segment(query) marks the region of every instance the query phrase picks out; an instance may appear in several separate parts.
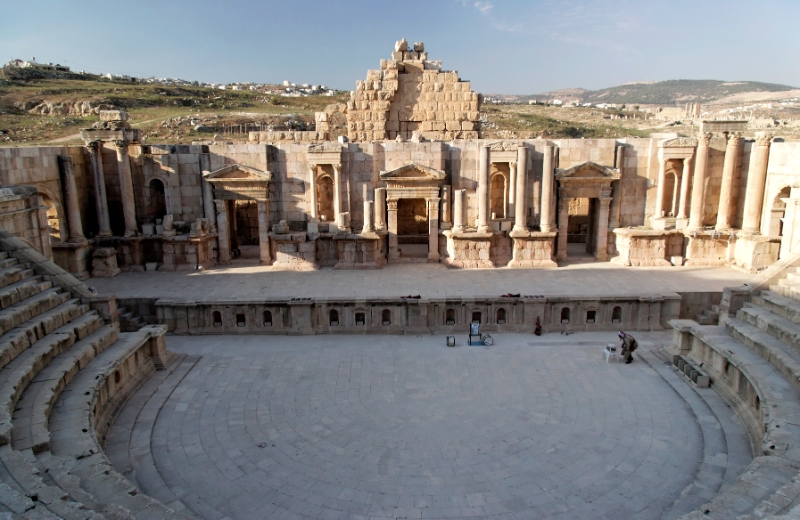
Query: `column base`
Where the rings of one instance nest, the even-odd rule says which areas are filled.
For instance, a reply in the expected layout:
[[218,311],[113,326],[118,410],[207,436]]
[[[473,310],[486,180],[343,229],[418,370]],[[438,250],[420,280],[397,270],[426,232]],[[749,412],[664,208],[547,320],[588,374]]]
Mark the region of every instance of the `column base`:
[[136,231],[126,230],[123,235],[123,237],[129,238],[138,236]]
[[108,238],[114,235],[110,232],[112,231],[99,231],[97,235],[98,238]]
[[428,255],[428,260],[434,262],[438,262],[440,259],[440,254],[437,252],[429,252]]

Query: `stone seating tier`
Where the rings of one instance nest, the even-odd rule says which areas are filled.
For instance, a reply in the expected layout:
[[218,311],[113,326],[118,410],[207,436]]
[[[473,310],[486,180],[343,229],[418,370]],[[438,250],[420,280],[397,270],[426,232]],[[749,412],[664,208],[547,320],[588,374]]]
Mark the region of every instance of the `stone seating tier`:
[[735,518],[740,520],[800,518],[800,427],[797,422],[800,417],[800,278],[795,267],[790,267],[784,278],[769,288],[751,295],[734,317],[727,316],[719,326],[703,326],[688,320],[676,320],[672,324],[676,331],[676,345],[678,352],[708,372],[714,386],[736,410],[747,426],[757,457],[735,484],[684,518]]
[[165,328],[161,326],[146,327],[134,332],[120,333],[114,300],[94,299],[84,285],[37,253],[22,241],[0,231],[0,293],[0,517],[32,519],[181,518],[185,517],[144,494],[111,467],[100,448],[106,432],[127,397],[156,369],[162,369],[171,362],[163,340]]

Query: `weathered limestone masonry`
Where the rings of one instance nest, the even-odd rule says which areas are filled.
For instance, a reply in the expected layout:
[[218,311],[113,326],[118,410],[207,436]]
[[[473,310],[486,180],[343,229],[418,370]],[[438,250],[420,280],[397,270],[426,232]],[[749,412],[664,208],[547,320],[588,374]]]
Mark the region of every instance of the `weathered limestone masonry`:
[[[31,244],[77,277],[113,276],[122,271],[193,270],[249,260],[277,269],[376,269],[388,263],[433,262],[458,268],[553,267],[577,254],[633,266],[729,265],[755,272],[800,249],[800,227],[796,224],[800,194],[800,144],[758,134],[754,142],[741,139],[746,121],[698,121],[698,137],[603,139],[481,140],[479,124],[480,97],[454,72],[442,72],[440,62],[429,60],[423,44],[399,41],[390,59],[359,82],[348,103],[332,105],[318,115],[315,132],[252,133],[249,144],[217,142],[185,145],[144,144],[124,111],[100,111],[101,121],[81,134],[87,146],[0,148],[0,186],[33,185],[39,198],[28,205],[39,209],[38,220],[19,233],[36,237]],[[328,141],[331,116],[339,111],[347,117],[349,138]]]
[[550,297],[538,296],[430,299],[386,298],[362,300],[330,300],[302,298],[290,300],[232,301],[185,301],[177,298],[130,302],[140,309],[145,309],[149,319],[167,326],[169,332],[180,334],[420,334],[464,333],[469,323],[480,322],[484,331],[533,333],[538,318],[545,332],[569,331],[632,330],[661,330],[681,315],[682,295],[674,293],[646,296],[637,295],[604,297],[583,296],[577,297]]

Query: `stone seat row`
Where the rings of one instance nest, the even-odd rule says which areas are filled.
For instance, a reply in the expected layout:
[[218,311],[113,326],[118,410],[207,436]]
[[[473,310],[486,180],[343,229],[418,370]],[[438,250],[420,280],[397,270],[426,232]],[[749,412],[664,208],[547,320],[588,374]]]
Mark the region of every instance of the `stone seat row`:
[[800,294],[796,268],[790,268],[785,278],[765,290],[753,294],[733,316],[726,316],[719,325],[700,325],[690,320],[676,320],[671,323],[676,332],[676,360],[680,357],[708,374],[714,387],[732,405],[747,427],[756,457],[734,485],[715,496],[712,500],[683,518],[736,518],[740,520],[751,520],[786,514],[794,515],[800,511],[800,414],[800,315]]
[[0,276],[0,517],[35,519],[186,518],[182,514],[141,493],[138,488],[113,469],[102,451],[102,443],[107,430],[127,396],[157,368],[164,368],[169,361],[164,342],[165,327],[151,326],[129,333],[120,332],[118,320],[107,310],[116,308],[113,300],[95,310],[88,289],[23,243],[0,231]]
[[680,355],[673,355],[673,363],[678,370],[686,376],[699,387],[708,387],[710,384],[710,378],[704,371],[692,363],[686,358]]

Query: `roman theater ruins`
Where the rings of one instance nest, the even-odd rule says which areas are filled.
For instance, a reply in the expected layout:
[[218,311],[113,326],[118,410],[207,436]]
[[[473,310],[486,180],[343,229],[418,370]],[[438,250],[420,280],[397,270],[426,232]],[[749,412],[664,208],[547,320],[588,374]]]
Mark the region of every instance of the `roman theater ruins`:
[[[761,132],[747,134],[747,121],[697,120],[692,134],[619,139],[488,140],[481,137],[481,97],[457,72],[444,70],[420,43],[401,42],[342,102],[317,113],[315,131],[251,132],[248,142],[209,141],[183,145],[146,144],[124,110],[100,111],[100,121],[80,132],[84,146],[3,147],[0,156],[0,519],[505,518],[755,519],[800,517],[800,141]],[[618,329],[634,335],[640,345],[630,366],[618,361]],[[467,331],[476,322],[494,345],[467,346]],[[334,117],[346,119],[347,137],[330,139]]]

